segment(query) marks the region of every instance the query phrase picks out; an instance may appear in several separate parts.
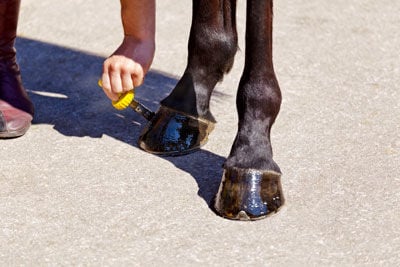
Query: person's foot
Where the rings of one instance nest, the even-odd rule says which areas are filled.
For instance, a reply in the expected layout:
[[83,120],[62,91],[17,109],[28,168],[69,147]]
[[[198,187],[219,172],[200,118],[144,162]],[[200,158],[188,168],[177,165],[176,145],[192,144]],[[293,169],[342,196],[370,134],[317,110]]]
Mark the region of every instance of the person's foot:
[[0,138],[11,138],[21,136],[26,133],[30,126],[32,121],[34,112],[33,105],[28,96],[22,84],[21,78],[18,66],[13,60],[0,62]]
[[12,106],[6,102],[0,99],[0,138],[9,138],[18,137],[24,135],[29,128],[31,124],[32,119],[32,115],[22,110],[16,108]]

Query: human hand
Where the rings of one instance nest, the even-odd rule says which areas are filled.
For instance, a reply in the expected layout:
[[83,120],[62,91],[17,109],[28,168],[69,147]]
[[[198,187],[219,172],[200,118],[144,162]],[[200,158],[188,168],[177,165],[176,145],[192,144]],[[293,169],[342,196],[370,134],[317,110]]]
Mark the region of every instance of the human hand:
[[153,60],[155,47],[153,40],[145,41],[138,41],[131,37],[125,36],[124,40],[120,47],[108,58],[104,61],[102,77],[101,78],[103,91],[111,101],[117,101],[120,94],[127,92],[141,85],[148,70]]

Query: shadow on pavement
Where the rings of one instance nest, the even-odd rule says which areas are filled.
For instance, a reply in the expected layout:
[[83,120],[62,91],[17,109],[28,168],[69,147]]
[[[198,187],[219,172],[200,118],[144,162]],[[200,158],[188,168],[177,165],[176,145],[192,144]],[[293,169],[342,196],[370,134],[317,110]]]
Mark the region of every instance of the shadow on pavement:
[[[146,122],[142,117],[131,110],[118,111],[114,109],[109,101],[97,85],[97,81],[101,72],[102,64],[105,58],[80,51],[25,38],[17,38],[16,48],[18,52],[17,57],[21,68],[24,84],[35,106],[35,115],[33,124],[45,124],[54,125],[54,129],[66,136],[101,138],[104,134],[131,145],[137,148],[137,140],[141,130]],[[222,173],[221,165],[225,162],[223,157],[204,150],[181,157],[168,157],[162,158],[171,162],[178,168],[192,175],[198,184],[199,188],[198,194],[210,205],[213,197],[217,191]],[[136,96],[145,105],[154,110],[158,109],[159,101],[169,94],[177,82],[176,78],[162,72],[152,70],[148,74],[144,85],[136,91]]]

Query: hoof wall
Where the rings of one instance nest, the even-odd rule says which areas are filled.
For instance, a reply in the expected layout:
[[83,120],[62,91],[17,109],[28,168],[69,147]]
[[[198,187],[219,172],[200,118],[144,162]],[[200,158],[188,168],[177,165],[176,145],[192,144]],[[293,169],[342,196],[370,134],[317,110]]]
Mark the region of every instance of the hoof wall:
[[284,198],[281,185],[281,174],[273,171],[263,171],[251,169],[229,168],[225,168],[219,190],[215,199],[214,207],[216,212],[223,217],[234,220],[250,221],[264,218],[277,212],[284,205]]
[[143,130],[139,139],[139,147],[150,153],[167,156],[178,156],[192,152],[198,149],[207,142],[209,133],[214,129],[214,123],[205,119],[195,117],[163,106],[162,105],[156,114]]

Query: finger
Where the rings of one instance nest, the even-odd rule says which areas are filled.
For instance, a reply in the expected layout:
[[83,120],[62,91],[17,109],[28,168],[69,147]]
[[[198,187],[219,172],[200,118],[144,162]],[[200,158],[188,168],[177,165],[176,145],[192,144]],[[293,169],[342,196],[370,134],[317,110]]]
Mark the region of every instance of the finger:
[[111,86],[109,77],[108,73],[104,72],[103,71],[101,82],[102,80],[102,88],[107,97],[111,100],[114,101],[118,100],[118,94],[113,93],[111,90]]
[[122,84],[123,92],[126,92],[132,90],[134,87],[131,76],[129,73],[124,72],[124,73],[121,74],[121,80]]
[[115,94],[119,94],[123,92],[121,79],[120,72],[118,71],[111,71],[109,77],[110,77],[111,91],[111,92]]
[[143,68],[140,64],[136,63],[134,63],[133,70],[131,77],[133,84],[134,87],[138,87],[143,84],[144,78],[144,72]]

